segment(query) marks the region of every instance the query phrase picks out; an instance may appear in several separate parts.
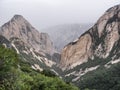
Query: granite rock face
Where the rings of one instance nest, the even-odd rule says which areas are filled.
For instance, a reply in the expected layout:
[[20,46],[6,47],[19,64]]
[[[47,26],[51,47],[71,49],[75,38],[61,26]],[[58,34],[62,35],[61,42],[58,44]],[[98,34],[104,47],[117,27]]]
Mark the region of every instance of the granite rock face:
[[86,32],[79,37],[78,40],[74,41],[70,43],[64,48],[63,47],[61,58],[60,67],[64,69],[70,69],[76,66],[88,61],[89,59],[94,60],[94,57],[97,57],[105,59],[105,58],[110,57],[113,59],[119,59],[120,51],[120,18],[120,4],[109,9],[105,12],[103,16],[100,17],[100,18],[94,26]]

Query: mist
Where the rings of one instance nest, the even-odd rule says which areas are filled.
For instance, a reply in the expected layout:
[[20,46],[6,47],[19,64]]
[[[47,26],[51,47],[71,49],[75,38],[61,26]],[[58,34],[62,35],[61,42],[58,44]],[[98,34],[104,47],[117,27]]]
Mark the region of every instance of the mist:
[[109,8],[117,4],[119,4],[120,0],[0,0],[0,26],[2,25],[12,18],[15,14],[19,14],[26,18],[33,26],[39,30],[45,28],[52,26],[61,24],[65,24],[70,23],[68,24],[75,23],[95,23],[102,14]]

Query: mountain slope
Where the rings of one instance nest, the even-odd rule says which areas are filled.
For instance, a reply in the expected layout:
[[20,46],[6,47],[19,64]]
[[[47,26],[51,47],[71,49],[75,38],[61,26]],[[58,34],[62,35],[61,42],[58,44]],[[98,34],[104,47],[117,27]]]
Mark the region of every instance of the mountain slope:
[[[20,60],[20,59],[15,51],[9,48],[5,48],[4,46],[0,45],[0,90],[49,90],[47,89],[52,90],[78,90],[78,88],[71,84],[68,84],[63,81],[54,75],[51,74],[53,73],[48,72],[44,73],[46,72],[41,73],[36,71],[32,69],[29,63],[22,60]],[[47,73],[49,73],[48,77],[47,74]]]
[[41,31],[46,32],[50,35],[50,36],[53,41],[53,43],[57,50],[59,51],[63,50],[61,49],[65,47],[64,46],[68,44],[70,42],[74,40],[80,36],[83,32],[92,26],[92,24],[62,24],[64,25],[59,25],[47,28],[48,29],[44,29]]
[[80,88],[80,90],[85,90],[86,86],[88,89],[89,90],[119,90],[120,88],[120,81],[119,83],[120,77],[120,63],[113,65],[109,68],[99,69],[98,71],[98,69],[92,72],[88,73],[82,77],[81,76],[81,80],[78,82],[76,82],[76,86],[77,84]]
[[[0,36],[1,34],[0,42],[1,44],[5,44],[5,45],[10,47],[11,49],[11,47],[20,55],[21,59],[25,61],[30,63],[32,68],[36,70],[38,70],[42,71],[44,69],[52,69],[52,66],[56,64],[56,63],[58,61],[54,62],[56,58],[54,58],[54,60],[51,58],[55,57],[54,54],[54,48],[49,36],[48,35],[47,33],[40,33],[33,27],[32,26],[28,21],[23,18],[23,16],[19,15],[15,15],[10,21],[3,25],[0,29]],[[6,40],[7,38],[9,40]],[[6,39],[4,39],[5,37]]]

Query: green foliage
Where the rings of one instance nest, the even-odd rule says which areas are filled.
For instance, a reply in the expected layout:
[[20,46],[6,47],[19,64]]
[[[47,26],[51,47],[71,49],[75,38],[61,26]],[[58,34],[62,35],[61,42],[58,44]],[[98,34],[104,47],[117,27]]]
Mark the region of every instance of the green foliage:
[[36,71],[31,68],[29,63],[21,60],[19,58],[15,51],[7,48],[5,48],[2,46],[0,46],[0,90],[78,90],[78,88],[73,85],[69,83],[70,84],[65,83],[64,81],[57,77],[51,72],[47,70],[45,70],[41,73],[40,73]]
[[56,76],[54,72],[51,71],[46,69],[47,70],[42,70],[44,71],[40,72],[46,76],[51,77],[55,77]]
[[84,88],[89,88],[90,90],[94,90],[92,89],[97,90],[119,90],[120,88],[120,64],[117,64],[108,69],[104,69],[106,68],[97,70],[96,71],[92,73],[89,73],[80,79],[82,80],[80,81],[79,86],[81,89],[82,90],[86,89]]
[[[64,71],[64,73],[63,78],[64,78],[66,82],[67,81],[71,82],[73,78],[77,78],[76,77],[75,75],[71,75],[66,77],[64,77],[67,73],[68,74],[75,71],[79,72],[81,68],[83,71],[86,70],[88,68],[94,67],[98,65],[100,65],[99,69],[100,68],[104,68],[104,65],[108,63],[111,59],[112,58],[108,57],[105,59],[100,58],[98,57],[94,57],[94,59],[93,60],[89,59],[88,61],[83,63],[83,64],[77,66],[72,69]],[[79,81],[79,80],[78,79],[78,81]],[[76,82],[75,81],[75,83],[76,83]],[[77,81],[77,83],[78,83],[78,82]]]
[[94,67],[98,65],[103,66],[111,60],[111,58],[107,57],[109,58],[103,59],[98,57],[94,57],[94,60],[89,59],[88,61],[82,64],[75,67],[75,68],[65,71],[65,75],[66,74],[70,73],[74,71],[79,71],[80,69],[85,70],[87,68]]

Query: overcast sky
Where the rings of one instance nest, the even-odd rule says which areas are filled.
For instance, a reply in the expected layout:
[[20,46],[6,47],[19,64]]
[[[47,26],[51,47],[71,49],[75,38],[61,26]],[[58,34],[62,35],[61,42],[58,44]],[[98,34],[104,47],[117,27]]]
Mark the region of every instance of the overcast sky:
[[19,14],[23,16],[35,27],[39,30],[43,28],[60,24],[75,23],[95,23],[102,14],[109,8],[117,4],[120,4],[120,0],[0,0],[0,25],[4,24],[6,22],[12,18],[14,14]]

